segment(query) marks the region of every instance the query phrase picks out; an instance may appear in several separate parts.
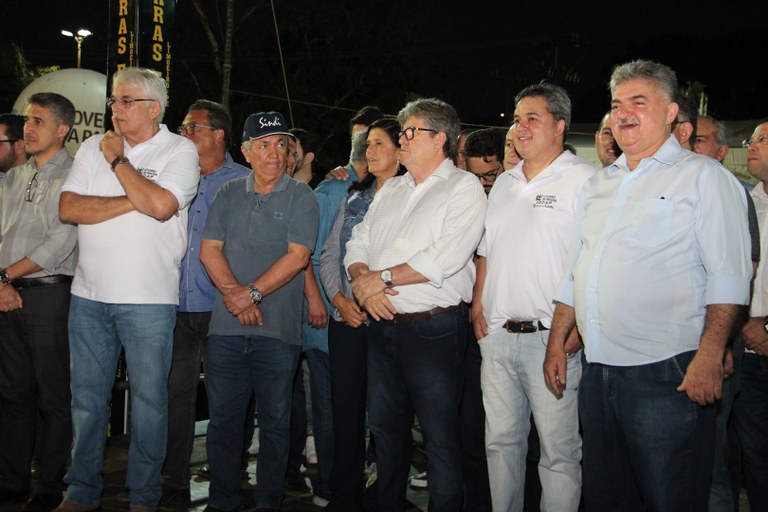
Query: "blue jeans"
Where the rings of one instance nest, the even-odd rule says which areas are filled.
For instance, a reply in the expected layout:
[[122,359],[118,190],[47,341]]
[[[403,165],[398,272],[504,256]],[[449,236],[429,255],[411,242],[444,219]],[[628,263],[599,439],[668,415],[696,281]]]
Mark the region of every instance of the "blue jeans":
[[102,473],[110,401],[121,345],[125,352],[131,400],[131,442],[129,450],[126,486],[130,491],[130,505],[154,508],[161,497],[161,470],[166,450],[167,428],[167,382],[172,356],[172,336],[177,306],[162,304],[108,304],[72,296],[70,309],[69,326],[73,430],[72,464],[64,480],[68,486],[67,500],[93,507],[100,503],[103,484]]
[[334,464],[334,440],[330,374],[330,361],[328,353],[317,348],[305,350],[309,371],[311,396],[313,432],[318,459],[318,475],[311,477],[314,494],[327,499],[331,498],[330,483],[331,471]]
[[458,415],[463,381],[463,365],[467,336],[467,308],[463,306],[457,309],[433,316],[429,319],[400,324],[389,321],[372,322],[368,331],[368,396],[370,428],[376,440],[376,451],[379,493],[377,497],[377,511],[382,512],[400,512],[405,510],[405,495],[410,463],[411,443],[410,430],[414,412],[418,416],[425,442],[429,480],[429,512],[460,511],[462,504],[462,456]]
[[695,352],[687,352],[659,362],[644,365],[623,367],[584,362],[579,398],[579,411],[583,429],[583,496],[586,511],[625,511],[646,510],[650,512],[694,512],[707,510],[714,455],[715,421],[715,406],[702,407],[691,401],[686,394],[676,391]]
[[210,418],[207,436],[207,451],[211,476],[208,505],[223,510],[236,509],[240,503],[240,464],[244,447],[243,432],[250,396],[255,393],[259,423],[260,450],[257,471],[257,483],[254,493],[255,506],[279,509],[281,501],[288,458],[292,385],[301,347],[287,344],[275,339],[256,336],[231,336],[209,335],[205,356]]
[[738,432],[742,447],[744,473],[747,493],[751,511],[768,510],[768,444],[768,356],[762,356],[752,353],[744,353],[742,363],[740,395],[736,399],[734,412]]

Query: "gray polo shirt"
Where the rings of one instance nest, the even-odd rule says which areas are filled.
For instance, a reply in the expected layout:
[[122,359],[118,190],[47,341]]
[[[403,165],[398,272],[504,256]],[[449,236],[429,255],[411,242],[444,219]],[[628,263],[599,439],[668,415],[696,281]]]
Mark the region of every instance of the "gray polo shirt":
[[[262,195],[255,191],[253,172],[246,177],[233,180],[223,185],[211,206],[202,238],[224,242],[223,253],[236,279],[243,284],[252,282],[288,251],[288,243],[300,244],[309,248],[314,248],[318,228],[319,214],[318,204],[309,186],[284,175],[269,194]],[[289,344],[300,345],[304,272],[299,272],[290,282],[265,297],[260,306],[263,316],[264,326],[244,326],[226,310],[221,293],[216,296],[208,334],[231,336],[262,336],[277,339]]]

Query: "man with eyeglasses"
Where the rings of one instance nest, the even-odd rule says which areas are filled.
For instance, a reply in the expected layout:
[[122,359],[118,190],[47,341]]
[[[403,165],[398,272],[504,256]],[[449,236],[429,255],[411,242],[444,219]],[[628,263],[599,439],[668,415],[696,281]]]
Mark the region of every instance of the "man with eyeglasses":
[[496,128],[485,128],[470,132],[466,139],[464,147],[465,169],[477,176],[483,186],[486,195],[489,193],[497,177],[504,169],[502,164],[504,156],[504,131]]
[[24,120],[24,116],[8,113],[0,114],[0,184],[7,173],[12,167],[23,165],[27,160],[27,155],[24,148],[23,132]]
[[491,191],[485,223],[485,234],[478,249],[478,274],[472,309],[472,321],[482,355],[481,383],[486,415],[486,446],[493,510],[506,511],[523,510],[527,443],[532,411],[540,440],[539,474],[542,487],[541,510],[574,511],[578,508],[581,485],[580,455],[581,445],[578,429],[576,388],[581,371],[578,335],[574,329],[569,335],[568,381],[574,384],[560,400],[547,390],[541,371],[554,308],[552,299],[563,268],[576,220],[576,199],[583,185],[597,171],[594,165],[564,149],[571,113],[571,102],[565,90],[555,85],[544,83],[524,88],[515,99],[514,123],[511,132],[514,145],[523,160],[513,169],[502,173]]
[[74,122],[75,108],[67,98],[55,93],[36,93],[27,100],[23,132],[24,149],[30,156],[29,161],[10,170],[0,185],[0,505],[27,498],[30,490],[30,467],[35,447],[36,433],[40,433],[38,485],[23,510],[27,512],[49,511],[60,504],[64,487],[63,479],[71,438],[69,354],[67,327],[69,304],[69,287],[75,270],[77,235],[75,227],[61,222],[58,215],[59,193],[72,164],[64,144]]
[[192,141],[197,149],[201,176],[196,196],[190,204],[187,227],[187,244],[180,271],[179,301],[173,340],[173,356],[168,384],[168,445],[165,463],[162,504],[174,501],[189,502],[190,470],[190,458],[193,446],[196,403],[201,361],[216,293],[216,289],[202,265],[199,254],[202,234],[210,207],[219,189],[230,180],[247,176],[250,170],[234,162],[229,152],[231,141],[231,118],[224,106],[212,101],[201,99],[191,105],[177,133]]
[[87,139],[80,148],[62,190],[59,212],[63,221],[78,224],[79,259],[73,282],[69,324],[71,363],[72,412],[74,432],[71,465],[65,479],[68,484],[67,496],[57,511],[80,512],[99,508],[103,484],[101,475],[111,392],[120,351],[124,349],[131,400],[131,438],[126,485],[130,492],[130,511],[154,510],[161,496],[161,470],[166,451],[168,408],[168,375],[171,364],[174,328],[179,294],[179,265],[185,253],[187,238],[187,207],[194,197],[199,179],[198,155],[193,142],[171,132],[161,123],[167,99],[166,82],[150,69],[124,68],[113,75],[112,94],[107,103],[111,108],[114,129]]
[[[745,348],[741,369],[741,390],[735,401],[734,414],[741,444],[746,489],[751,510],[768,510],[768,489],[765,484],[768,478],[768,433],[765,428],[768,421],[768,265],[762,257],[755,275],[748,320],[742,331]],[[768,196],[765,186],[768,181],[768,120],[757,125],[751,137],[742,143],[747,149],[747,168],[759,183],[750,191],[756,206],[761,240],[768,239]]]
[[369,423],[376,441],[377,473],[377,510],[388,511],[404,510],[411,442],[410,429],[415,411],[425,438],[429,481],[429,510],[435,512],[461,510],[463,496],[458,414],[462,382],[462,362],[466,347],[468,320],[467,304],[471,299],[474,276],[473,254],[481,235],[486,199],[479,180],[454,166],[460,125],[458,116],[454,108],[439,99],[420,99],[407,104],[398,115],[402,130],[400,137],[400,162],[409,170],[406,174],[390,179],[377,194],[363,221],[353,230],[344,261],[355,297],[373,319],[369,327],[368,364]]

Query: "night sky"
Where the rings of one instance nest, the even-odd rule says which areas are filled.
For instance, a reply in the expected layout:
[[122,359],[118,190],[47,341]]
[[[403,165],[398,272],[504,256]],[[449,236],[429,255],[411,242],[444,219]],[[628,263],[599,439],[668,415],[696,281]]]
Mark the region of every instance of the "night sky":
[[[709,96],[709,113],[725,120],[756,119],[768,116],[768,103],[764,38],[768,8],[764,2],[721,2],[717,8],[705,8],[704,2],[572,2],[563,6],[556,2],[457,2],[396,1],[275,0],[288,75],[302,81],[291,85],[293,99],[353,111],[367,103],[379,104],[388,113],[395,113],[409,96],[438,96],[454,105],[465,123],[508,125],[500,113],[512,114],[514,95],[524,86],[546,79],[563,85],[572,96],[574,122],[594,122],[610,107],[606,82],[614,65],[637,58],[648,58],[668,64],[677,71],[681,86],[698,81]],[[83,45],[83,67],[106,73],[107,0],[34,1],[4,0],[0,44],[20,44],[27,59],[36,65],[75,66],[75,41],[59,34],[61,29],[89,28],[94,34]],[[248,57],[254,50],[278,62],[269,2],[262,0],[236,0],[237,9],[264,4],[239,30],[232,89],[280,98],[286,96],[281,81],[238,83],[238,66],[248,66]],[[176,78],[185,72],[178,65],[193,69],[210,61],[210,51],[189,0],[177,2],[177,40],[174,53]],[[307,86],[308,59],[323,65],[326,72],[359,79],[358,93],[339,97]],[[353,33],[353,38],[340,39],[338,47],[326,44],[314,53],[305,47],[324,33],[329,37]],[[245,51],[242,34],[265,36]],[[386,75],[376,65],[387,65]]]

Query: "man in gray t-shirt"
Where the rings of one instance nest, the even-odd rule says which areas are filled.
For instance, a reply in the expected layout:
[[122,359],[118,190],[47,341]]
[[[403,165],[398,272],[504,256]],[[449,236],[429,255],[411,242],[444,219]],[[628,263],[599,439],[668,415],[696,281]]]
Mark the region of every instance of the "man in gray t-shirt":
[[292,382],[301,348],[301,314],[304,272],[317,234],[318,206],[310,187],[285,175],[288,127],[283,116],[275,111],[251,115],[246,121],[243,136],[242,152],[254,171],[249,176],[226,183],[220,190],[210,210],[201,244],[201,260],[219,292],[214,303],[205,358],[210,417],[207,445],[211,476],[209,506],[225,511],[239,507],[240,461],[243,450],[243,432],[250,395],[255,392],[260,426],[260,451],[254,500],[257,508],[280,509],[288,455]]

